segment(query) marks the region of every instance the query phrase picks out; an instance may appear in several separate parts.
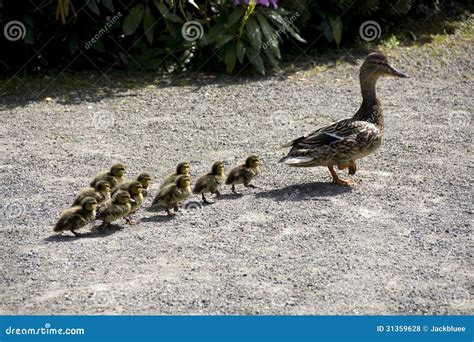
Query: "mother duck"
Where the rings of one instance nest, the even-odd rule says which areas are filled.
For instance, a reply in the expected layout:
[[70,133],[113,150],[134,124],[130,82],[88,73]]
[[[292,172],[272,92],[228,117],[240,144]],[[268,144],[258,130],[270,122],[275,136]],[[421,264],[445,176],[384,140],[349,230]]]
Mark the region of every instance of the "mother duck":
[[408,76],[390,65],[385,55],[380,52],[375,52],[368,55],[361,67],[359,76],[363,100],[359,109],[351,119],[344,119],[314,130],[290,142],[282,147],[292,147],[288,154],[279,161],[291,166],[296,167],[304,167],[327,166],[332,176],[334,183],[349,186],[353,184],[352,180],[339,178],[334,166],[342,170],[349,167],[349,174],[353,175],[356,171],[355,161],[372,153],[381,146],[384,130],[383,113],[381,103],[376,94],[376,81],[383,76],[394,76],[404,78]]

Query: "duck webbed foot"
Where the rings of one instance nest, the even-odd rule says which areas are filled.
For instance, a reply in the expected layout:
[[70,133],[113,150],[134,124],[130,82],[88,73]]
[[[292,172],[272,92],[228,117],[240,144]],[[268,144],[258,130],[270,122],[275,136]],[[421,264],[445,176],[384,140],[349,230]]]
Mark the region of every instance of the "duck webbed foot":
[[[333,182],[336,184],[347,186],[355,185],[354,184],[354,182],[352,180],[348,179],[343,179],[339,178],[337,173],[332,165],[329,165],[328,168],[333,178]],[[347,165],[346,167],[348,167]],[[338,167],[339,169],[339,166]]]

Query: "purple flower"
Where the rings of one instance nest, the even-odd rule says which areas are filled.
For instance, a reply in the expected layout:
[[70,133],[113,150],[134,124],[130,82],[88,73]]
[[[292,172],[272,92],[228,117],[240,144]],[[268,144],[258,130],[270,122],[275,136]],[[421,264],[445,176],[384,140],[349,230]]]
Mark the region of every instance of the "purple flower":
[[[270,6],[270,4],[272,5],[274,9],[277,9],[278,5],[278,0],[254,0],[255,4],[258,5],[262,5],[268,7]],[[237,5],[241,4],[241,2],[247,4],[247,5],[249,4],[249,0],[234,0],[234,4]]]

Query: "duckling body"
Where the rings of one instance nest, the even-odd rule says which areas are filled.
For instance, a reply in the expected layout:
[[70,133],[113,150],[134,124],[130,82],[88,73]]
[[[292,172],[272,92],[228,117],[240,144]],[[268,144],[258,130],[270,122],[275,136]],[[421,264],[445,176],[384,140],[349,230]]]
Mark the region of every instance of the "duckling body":
[[[141,183],[143,188],[142,191],[143,198],[147,196],[152,183],[152,178],[150,174],[146,173],[140,173],[142,174],[138,175],[135,181],[137,181]],[[128,191],[128,190],[130,186],[134,181],[130,180],[126,180],[117,186],[116,189],[124,190]]]
[[216,194],[216,196],[220,196],[219,186],[224,183],[224,163],[221,161],[214,163],[211,169],[211,172],[205,174],[199,177],[194,186],[193,191],[194,194],[201,194],[204,203],[213,203],[208,201],[205,197],[205,193],[209,193]]
[[103,180],[107,181],[110,185],[112,189],[119,185],[120,184],[125,181],[125,167],[124,165],[119,163],[120,164],[114,164],[111,168],[111,169],[107,171],[107,170],[99,172],[93,179],[90,184],[91,187],[95,187],[96,183],[99,181]]
[[341,169],[349,168],[349,174],[355,174],[357,167],[355,161],[375,152],[382,144],[384,129],[383,113],[380,101],[376,95],[376,83],[379,77],[389,75],[400,77],[409,77],[388,64],[387,58],[381,53],[370,53],[364,62],[360,71],[360,81],[363,99],[361,107],[352,118],[341,120],[331,124],[314,130],[301,137],[296,139],[282,147],[291,147],[290,153],[279,161],[293,167],[304,167],[327,166],[333,178],[333,182],[342,185],[353,185],[352,181],[339,178],[334,169],[334,165]]
[[[182,175],[177,178],[176,183],[167,185],[161,188],[158,192],[152,203],[152,207],[157,206],[165,207],[169,216],[174,215],[179,210],[179,206],[182,202],[188,198],[191,193],[191,189],[190,182],[191,184],[190,176]],[[174,213],[170,212],[170,208],[174,208]]]
[[247,158],[245,163],[233,168],[229,173],[226,180],[225,185],[232,185],[232,191],[236,194],[235,185],[242,184],[246,187],[252,188],[256,188],[254,185],[250,184],[251,180],[260,173],[260,161],[258,156],[252,155]]
[[[112,198],[116,197],[119,191],[127,191],[132,199],[130,213],[124,218],[128,224],[132,224],[131,215],[135,213],[142,205],[144,201],[144,197],[142,193],[143,189],[142,183],[138,181],[132,181],[130,182],[126,182],[122,184],[115,188],[112,192]],[[128,183],[128,187],[124,190],[122,188]]]
[[96,210],[97,202],[94,197],[84,197],[81,202],[80,205],[74,206],[63,211],[59,219],[54,228],[54,232],[70,231],[77,236],[80,234],[75,231],[91,223],[95,219],[96,215]]
[[98,206],[100,206],[110,199],[110,184],[106,181],[102,180],[95,183],[95,187],[87,187],[80,191],[73,203],[72,206],[76,206],[80,204],[85,197],[92,197],[96,199]]
[[166,176],[163,182],[160,186],[160,188],[162,188],[168,185],[176,183],[176,181],[181,175],[185,175],[188,176],[190,171],[190,164],[187,162],[181,162],[177,165],[175,173],[169,174],[171,175]]
[[98,219],[104,222],[99,228],[101,228],[119,219],[127,216],[130,212],[132,207],[130,194],[126,191],[122,190],[118,190],[112,197],[112,201],[105,206],[97,215],[97,219]]

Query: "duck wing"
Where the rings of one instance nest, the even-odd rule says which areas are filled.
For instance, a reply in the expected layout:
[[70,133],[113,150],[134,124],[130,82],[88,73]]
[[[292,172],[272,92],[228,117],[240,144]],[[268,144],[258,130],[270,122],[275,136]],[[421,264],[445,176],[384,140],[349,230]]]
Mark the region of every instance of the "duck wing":
[[363,121],[355,121],[352,119],[344,119],[314,130],[298,138],[283,146],[284,147],[293,147],[287,155],[279,161],[289,164],[311,163],[314,159],[313,153],[317,151],[331,153],[341,148],[350,150],[354,146],[362,143],[366,140],[371,140],[370,136],[377,136],[379,132],[379,128],[375,125],[371,123]]

